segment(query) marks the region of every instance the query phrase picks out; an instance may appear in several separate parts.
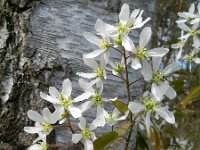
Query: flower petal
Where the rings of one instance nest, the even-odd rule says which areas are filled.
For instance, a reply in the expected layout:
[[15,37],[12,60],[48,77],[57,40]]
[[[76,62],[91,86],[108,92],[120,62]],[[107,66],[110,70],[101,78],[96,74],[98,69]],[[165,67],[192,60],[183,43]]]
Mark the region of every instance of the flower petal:
[[94,59],[90,58],[84,58],[83,56],[83,59],[84,63],[90,67],[90,68],[95,69],[99,66],[98,65],[96,61]]
[[60,100],[59,102],[59,99],[53,97],[45,94],[42,92],[40,92],[40,97],[45,100],[50,102],[51,103],[55,104],[59,104]]
[[100,38],[99,38],[93,34],[88,32],[84,32],[84,37],[90,42],[96,45],[98,45],[101,40]]
[[163,57],[167,52],[168,54],[169,49],[160,47],[159,48],[155,48],[148,51],[147,52],[147,56],[156,57]]
[[27,113],[28,117],[32,120],[36,122],[42,123],[43,121],[44,123],[44,120],[42,116],[37,112],[32,110],[29,110]]
[[142,31],[140,35],[139,42],[139,47],[142,48],[146,47],[149,42],[150,41],[152,32],[150,27],[145,27]]
[[79,128],[82,130],[84,130],[86,127],[86,119],[83,117],[79,118],[80,122],[78,124]]
[[142,63],[143,65],[143,69],[142,67],[141,73],[144,77],[145,82],[146,81],[150,81],[152,78],[152,73],[153,75],[151,67],[147,62],[145,59]]
[[24,131],[28,133],[38,133],[42,130],[41,127],[24,127]]
[[53,98],[60,99],[61,95],[59,91],[54,87],[49,87],[49,93]]
[[98,56],[104,52],[104,50],[100,49],[96,50],[95,50],[89,53],[83,55],[84,58],[94,58]]
[[79,108],[73,107],[72,106],[68,108],[68,109],[70,113],[74,118],[78,118],[82,116],[82,112]]
[[128,22],[130,14],[129,5],[125,3],[124,5],[123,3],[123,5],[120,12],[119,17],[120,21],[122,24],[126,24]]
[[75,74],[84,78],[91,79],[96,77],[96,73],[88,73],[78,72]]
[[169,74],[174,72],[178,70],[180,70],[180,66],[175,62],[168,65],[168,66],[163,69],[162,74],[165,76],[169,75]]
[[72,89],[72,85],[70,80],[69,79],[65,79],[62,84],[62,95],[66,98],[70,97]]
[[145,106],[140,103],[136,102],[130,102],[128,106],[129,110],[134,114],[138,114],[137,113],[144,110],[145,108]]
[[72,142],[76,144],[81,140],[82,136],[81,134],[72,134]]
[[160,57],[154,57],[152,58],[153,68],[153,72],[157,72],[159,69],[161,62],[162,58]]
[[137,70],[141,68],[142,68],[142,66],[139,59],[137,58],[133,58],[135,59],[132,59],[131,67],[135,70]]
[[94,150],[93,144],[92,141],[86,139],[84,142],[84,149],[87,150]]
[[175,90],[170,86],[166,92],[165,95],[170,99],[174,99],[177,95]]
[[196,64],[200,64],[200,58],[193,58],[193,60]]
[[134,44],[131,39],[127,36],[124,36],[122,42],[123,47],[124,45],[125,50],[129,51],[134,53],[136,49]]
[[156,113],[158,113],[158,115],[159,115],[168,122],[172,124],[176,123],[175,122],[174,114],[173,113],[168,111],[167,108],[168,107],[161,107],[159,108],[155,108]]
[[82,101],[91,97],[94,93],[92,92],[87,92],[85,93],[84,93],[80,95],[74,99],[72,100],[75,102],[77,102]]
[[90,108],[93,104],[91,101],[87,101],[81,105],[80,105],[79,109],[80,108],[82,112],[84,112]]

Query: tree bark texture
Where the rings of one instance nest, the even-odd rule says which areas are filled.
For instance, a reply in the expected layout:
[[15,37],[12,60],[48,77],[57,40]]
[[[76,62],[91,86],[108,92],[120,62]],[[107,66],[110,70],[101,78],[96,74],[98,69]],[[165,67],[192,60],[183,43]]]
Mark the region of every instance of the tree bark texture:
[[[132,10],[136,8],[144,9],[144,17],[152,17],[154,12],[155,0],[44,0],[39,3],[37,0],[13,0],[1,1],[1,8],[0,12],[6,8],[11,8],[2,15],[0,15],[1,26],[0,27],[0,79],[1,83],[0,87],[1,91],[0,96],[1,100],[0,107],[0,144],[0,149],[22,149],[31,144],[34,137],[22,131],[24,126],[34,124],[27,117],[26,112],[30,109],[39,111],[50,104],[39,98],[39,91],[48,92],[48,86],[54,86],[60,89],[63,79],[68,78],[72,81],[73,87],[72,98],[83,92],[78,85],[78,78],[75,72],[90,72],[87,66],[83,64],[82,58],[82,54],[90,51],[96,49],[96,47],[83,38],[83,31],[95,33],[94,26],[97,18],[101,19],[107,23],[114,24],[118,21],[118,14],[123,3],[127,2]],[[126,101],[125,91],[122,82],[115,78],[109,78],[105,85],[103,95],[110,98],[118,97],[120,100]],[[56,130],[56,142],[70,143],[71,137],[67,130]],[[143,82],[137,82],[131,89],[132,98],[134,99],[141,94],[144,86]],[[93,120],[95,116],[96,110],[92,108],[86,115],[89,122]],[[140,77],[139,72],[133,71],[130,75],[130,80],[133,81]],[[138,42],[139,31],[137,30],[130,35],[134,42]],[[108,126],[102,129],[98,129],[97,135],[101,135],[105,131],[110,129]],[[112,60],[119,60],[119,55],[114,53],[110,55]],[[112,105],[105,105],[106,110],[113,110]],[[151,27],[151,21],[147,24]],[[7,146],[11,148],[4,148]]]

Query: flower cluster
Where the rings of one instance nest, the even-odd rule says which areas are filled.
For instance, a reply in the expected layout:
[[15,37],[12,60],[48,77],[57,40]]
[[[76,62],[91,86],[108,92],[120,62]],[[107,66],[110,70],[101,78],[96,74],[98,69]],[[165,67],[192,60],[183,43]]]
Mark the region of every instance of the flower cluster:
[[[152,31],[150,27],[144,27],[141,32],[139,38],[139,43],[134,43],[130,34],[132,30],[135,30],[144,26],[151,18],[142,19],[143,10],[136,9],[130,12],[128,4],[123,4],[119,16],[119,21],[116,26],[108,24],[99,19],[98,18],[95,25],[96,35],[85,31],[84,36],[90,43],[94,44],[97,48],[89,53],[83,55],[83,62],[92,69],[91,71],[85,72],[77,72],[77,75],[81,77],[79,80],[79,84],[83,91],[83,93],[71,98],[72,86],[70,79],[65,79],[62,84],[62,90],[60,91],[53,87],[49,87],[49,94],[40,93],[41,98],[53,104],[55,110],[52,114],[47,107],[42,110],[42,115],[32,110],[28,111],[28,117],[35,122],[35,127],[25,127],[24,130],[29,133],[37,133],[39,136],[29,148],[30,150],[36,147],[41,150],[45,150],[50,146],[46,142],[46,136],[53,130],[55,125],[64,123],[68,121],[69,127],[72,133],[72,142],[76,144],[78,143],[84,146],[85,150],[93,150],[94,148],[93,142],[97,139],[94,132],[95,129],[107,125],[112,126],[112,132],[116,124],[125,120],[129,122],[131,126],[138,125],[143,125],[146,127],[147,135],[150,135],[150,128],[158,123],[160,118],[171,124],[175,124],[175,120],[174,113],[168,109],[169,107],[166,101],[176,98],[176,92],[170,84],[173,79],[172,74],[180,69],[180,68],[176,61],[166,65],[162,61],[163,57],[168,53],[169,49],[161,47],[153,48],[149,48],[148,43],[150,42]],[[183,30],[180,38],[180,42],[171,46],[174,48],[179,48],[180,50],[177,59],[181,58],[184,45],[189,38],[193,36],[193,45],[194,49],[188,54],[182,57],[191,64],[193,62],[200,63],[200,59],[194,56],[199,52],[200,43],[198,37],[199,31],[199,15],[195,13],[194,5],[192,4],[188,12],[179,13],[181,19],[177,21],[179,27]],[[120,79],[124,82],[127,93],[127,103],[121,101],[116,98],[106,98],[102,96],[104,88],[104,84],[107,80],[107,76],[112,76]],[[130,72],[134,72],[136,70],[141,72],[141,78],[148,84],[147,88],[142,97],[135,100],[133,99],[130,91],[130,87],[134,81],[130,82],[129,78]],[[83,114],[92,107],[96,108],[96,117],[89,126]],[[78,126],[81,130],[74,130],[70,121],[70,116],[79,120]],[[114,62],[109,56],[114,53],[119,53],[121,56],[121,60]],[[115,107],[113,112],[111,113],[103,107],[109,103],[114,104]],[[115,105],[116,102],[125,106],[126,110],[122,111],[119,105]],[[200,3],[198,6],[198,10],[200,10]],[[132,127],[129,132],[133,132]]]
[[[179,49],[179,51],[177,55],[177,60],[181,60],[181,59],[187,64],[189,64],[185,67],[183,66],[184,69],[188,68],[191,71],[195,64],[200,64],[200,58],[198,58],[194,55],[197,55],[199,51],[200,45],[200,41],[199,37],[200,33],[199,25],[200,21],[200,2],[197,6],[197,10],[195,10],[195,4],[191,4],[190,8],[189,8],[188,12],[179,12],[178,14],[180,18],[181,19],[177,20],[178,27],[183,31],[181,31],[181,35],[179,38],[179,42],[175,44],[172,44],[172,48],[177,49]],[[186,48],[187,50],[190,45],[189,50],[186,51]],[[193,42],[190,41],[192,40]],[[187,44],[187,49],[186,47]],[[182,56],[183,54],[183,58]]]

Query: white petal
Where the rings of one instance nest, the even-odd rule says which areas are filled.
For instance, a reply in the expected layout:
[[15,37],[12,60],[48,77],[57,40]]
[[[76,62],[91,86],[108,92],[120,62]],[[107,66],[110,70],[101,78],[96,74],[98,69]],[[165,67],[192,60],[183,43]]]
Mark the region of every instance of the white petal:
[[92,87],[93,85],[97,83],[99,79],[92,80],[91,82],[86,81],[88,80],[82,79],[80,78],[79,80],[79,84],[82,89],[86,92],[91,91],[91,92],[95,92],[93,88]]
[[79,108],[73,107],[69,107],[69,109],[68,109],[70,113],[74,118],[78,118],[82,116],[82,112]]
[[37,144],[35,144],[27,148],[27,150],[40,150],[41,149],[41,145]]
[[156,72],[158,71],[161,63],[162,58],[160,57],[153,57],[152,59],[153,67],[153,71]]
[[196,64],[200,64],[200,58],[193,58],[193,60]]
[[42,114],[45,121],[50,122],[49,119],[51,117],[51,113],[49,109],[48,108],[44,108],[42,111]]
[[62,93],[65,98],[66,98],[70,97],[72,89],[72,85],[70,80],[69,79],[65,79],[62,84]]
[[42,130],[41,127],[24,127],[24,131],[28,133],[38,133]]
[[120,22],[124,24],[128,22],[130,14],[129,5],[125,3],[124,5],[123,3],[123,7],[122,5],[121,11],[119,15]]
[[82,136],[81,134],[72,134],[72,142],[76,144],[81,140]]
[[61,95],[60,96],[60,92],[58,92],[58,90],[54,87],[49,87],[49,94],[54,98],[60,99]]
[[90,42],[96,45],[98,45],[101,40],[100,38],[99,38],[93,34],[88,32],[84,32],[84,37]]
[[87,92],[85,93],[84,93],[80,95],[74,99],[72,100],[75,102],[83,101],[84,100],[90,98],[93,94],[93,92]]
[[125,120],[127,117],[129,113],[129,111],[126,111],[125,115],[117,119],[118,121]]
[[[165,91],[163,92],[159,90],[161,90],[160,87],[159,87],[155,84],[153,83],[151,87],[151,91],[153,95],[157,101],[161,101],[163,99],[163,95],[164,95],[166,91]],[[163,88],[167,90],[167,88],[170,86],[165,85],[166,88]]]
[[141,68],[142,68],[142,66],[139,59],[135,58],[133,59],[132,60],[131,67],[135,70],[137,70]]
[[61,117],[62,113],[63,115],[64,109],[63,107],[60,107],[56,109],[51,115],[49,119],[49,120],[51,124],[55,124]]
[[75,74],[84,78],[91,79],[96,77],[96,73],[88,73],[78,72]]
[[84,142],[84,150],[94,150],[93,144],[92,141],[86,139]]
[[86,58],[83,57],[83,59],[84,63],[90,67],[90,68],[95,69],[99,66],[98,65],[96,61],[94,59]]
[[169,87],[165,94],[169,99],[174,99],[177,95],[175,90],[171,87]]
[[124,36],[122,42],[123,47],[124,45],[125,50],[132,52],[135,52],[136,49],[134,44],[131,39],[127,36]]
[[199,48],[200,46],[200,40],[197,36],[193,36],[193,45],[195,48]]
[[42,116],[37,112],[32,110],[29,110],[27,113],[28,117],[32,120],[36,122],[42,123],[43,121],[44,123],[44,120]]
[[178,24],[178,27],[185,31],[190,31],[190,28],[184,23],[180,23],[182,24]]
[[92,140],[93,141],[94,141],[98,138],[96,137],[94,132],[92,132],[91,134],[92,138],[91,136]]
[[101,106],[97,106],[97,110],[96,119],[92,122],[94,122],[95,126],[99,127],[103,127],[105,124],[104,110],[103,109]]
[[200,18],[196,18],[194,19],[189,23],[194,24],[195,24],[199,22],[200,22]]
[[180,70],[180,66],[175,62],[168,65],[168,66],[163,69],[162,74],[165,76],[169,75],[169,74],[174,72],[178,70]]
[[172,124],[176,123],[175,122],[174,114],[173,113],[168,111],[167,108],[168,107],[162,107],[158,108],[155,108],[156,113],[157,113],[164,119],[168,122]]
[[86,102],[81,105],[80,106],[81,111],[84,112],[90,108],[93,104],[91,101],[88,101]]
[[59,99],[53,97],[45,94],[41,92],[40,93],[40,97],[45,100],[50,102],[51,103],[55,104],[59,104],[60,100],[59,102]]
[[[189,8],[189,13],[194,13],[195,9],[195,7],[194,3],[192,3]],[[200,4],[199,6],[200,2],[197,7],[198,8],[198,12],[200,12]]]
[[134,114],[138,114],[137,113],[144,110],[145,108],[145,106],[140,103],[134,102],[130,102],[128,106],[129,110]]
[[150,40],[152,32],[151,33],[151,28],[149,27],[145,27],[142,31],[140,35],[139,42],[139,47],[142,48],[146,47],[148,43]]
[[177,60],[181,58],[182,53],[183,49],[181,48],[178,53],[176,57]]
[[89,53],[83,55],[84,58],[94,58],[98,56],[104,52],[102,49],[97,49],[99,50],[95,50]]
[[81,130],[84,130],[86,127],[86,119],[83,117],[82,117],[78,119],[80,120],[80,121],[78,125]]
[[169,49],[160,47],[159,48],[155,48],[148,51],[147,50],[147,55],[153,57],[163,57],[167,52],[168,54]]
[[108,24],[103,22],[102,20],[98,19],[97,20],[95,26],[96,31],[100,33],[108,34],[112,32],[114,32],[115,28],[114,26]]
[[142,67],[141,73],[144,77],[145,82],[146,81],[150,81],[152,78],[152,71],[151,67],[145,59],[142,63],[143,65],[143,69]]

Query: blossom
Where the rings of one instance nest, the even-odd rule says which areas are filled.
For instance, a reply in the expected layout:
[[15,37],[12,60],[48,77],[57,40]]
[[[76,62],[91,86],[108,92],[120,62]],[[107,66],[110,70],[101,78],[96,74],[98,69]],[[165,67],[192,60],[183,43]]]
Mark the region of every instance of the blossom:
[[111,46],[110,40],[108,36],[105,31],[106,31],[106,27],[107,29],[109,25],[104,23],[103,21],[99,20],[98,19],[95,25],[96,30],[100,32],[101,33],[97,33],[102,37],[100,38],[97,36],[91,33],[87,32],[84,33],[84,37],[90,42],[98,46],[98,49],[91,52],[83,55],[84,58],[94,58],[100,55],[101,54],[103,54],[104,58],[106,62],[107,63],[109,59],[110,52],[109,49]]
[[120,72],[121,74],[125,67],[124,60],[123,58],[122,58],[123,59],[119,62],[115,62],[115,65],[111,60],[109,63],[112,68],[108,68],[106,69],[111,71],[113,75],[118,75]]
[[190,24],[191,23],[192,24],[199,23],[200,21],[200,3],[198,3],[197,8],[198,11],[197,14],[194,14],[195,17],[192,17]]
[[152,68],[151,65],[146,62],[148,61],[143,61],[143,67],[141,71],[141,73],[144,77],[144,80],[149,82],[150,80],[152,83],[152,87],[154,87],[160,91],[163,95],[165,95],[171,99],[174,99],[172,98],[176,97],[176,91],[170,86],[169,85],[167,78],[170,74],[180,69],[179,65],[175,62],[170,64],[163,69],[160,69],[161,62],[161,58],[159,57],[156,57],[152,58]]
[[79,96],[75,99],[74,100],[75,102],[79,102],[87,99],[91,99],[81,104],[80,109],[84,112],[93,106],[95,106],[97,108],[96,119],[94,121],[96,126],[104,126],[105,124],[105,117],[104,117],[106,112],[104,108],[103,107],[105,102],[111,101],[116,99],[111,99],[103,98],[101,95],[103,90],[103,86],[102,84],[98,84],[96,85],[96,89],[95,89],[90,85],[94,85],[93,83],[91,84],[91,82],[87,82],[86,80],[80,79],[79,80],[80,87],[84,90],[84,93]]
[[96,138],[94,131],[93,133],[92,131],[97,128],[96,127],[94,124],[95,123],[93,123],[88,126],[86,123],[86,119],[83,117],[82,117],[78,119],[80,120],[80,121],[78,125],[81,130],[81,133],[79,134],[72,134],[72,142],[76,144],[82,139],[84,143],[84,149],[87,150],[92,150],[94,149],[93,142]]
[[185,60],[189,63],[189,68],[190,72],[192,68],[192,64],[193,62],[197,64],[200,64],[200,58],[194,57],[199,51],[199,49],[195,48],[194,48],[190,54],[186,54],[183,58]]
[[170,49],[160,47],[148,50],[146,47],[150,40],[152,32],[150,27],[145,27],[142,31],[140,35],[139,42],[139,47],[138,45],[137,49],[133,43],[130,38],[126,37],[122,44],[128,52],[129,51],[133,53],[132,60],[132,62],[131,67],[136,70],[142,68],[140,61],[143,61],[145,58],[150,57],[163,57],[169,50]]
[[28,146],[28,150],[47,150],[48,148],[48,144],[46,142],[46,135],[39,132],[39,134],[38,132],[39,137],[33,141],[33,146],[32,144],[29,148]]
[[100,57],[100,64],[98,64],[94,59],[84,58],[83,56],[83,60],[85,64],[89,66],[89,67],[93,69],[93,72],[92,73],[88,73],[78,72],[76,74],[84,78],[91,79],[93,79],[97,81],[97,82],[101,82],[102,80],[100,79],[104,78],[102,79],[107,79],[106,70],[106,63],[103,57]]
[[123,3],[119,16],[119,24],[116,28],[116,31],[115,32],[122,35],[124,34],[128,34],[129,31],[133,29],[140,28],[147,22],[151,19],[149,17],[147,18],[143,21],[142,14],[143,14],[143,10],[138,9],[134,9],[130,15],[130,12],[129,5],[125,3],[124,5]]
[[183,31],[188,32],[180,38],[184,39],[188,39],[189,37],[193,37],[193,46],[197,48],[200,46],[200,39],[198,38],[198,34],[200,34],[200,30],[198,29],[199,27],[199,23],[193,24],[192,27],[188,27],[185,23],[181,23],[177,25],[179,26],[178,27],[182,29]]
[[181,18],[175,22],[179,24],[181,23],[184,23],[190,21],[192,21],[190,20],[194,18],[197,16],[193,13],[195,12],[195,7],[194,3],[190,5],[188,12],[180,12],[179,11],[178,16]]
[[78,118],[82,116],[82,113],[80,109],[73,106],[73,103],[75,103],[71,98],[72,85],[70,80],[69,79],[65,79],[62,84],[62,91],[60,92],[54,87],[50,87],[49,90],[49,94],[51,95],[47,95],[42,92],[40,92],[40,95],[43,99],[52,103],[56,109],[60,109],[58,110],[62,111],[62,115],[61,119],[67,118],[66,117],[67,113],[70,112],[70,113],[74,118]]
[[159,117],[159,116],[166,120],[168,123],[173,124],[175,123],[175,120],[173,112],[168,111],[168,106],[162,106],[161,102],[162,98],[162,94],[161,96],[159,96],[159,92],[158,94],[155,89],[152,89],[152,93],[141,98],[141,100],[139,101],[130,102],[128,106],[129,110],[135,115],[139,113],[142,113],[142,115],[145,115],[145,122],[146,128],[148,135],[150,135],[151,117],[151,116],[155,114],[156,119],[160,118]]
[[120,113],[117,108],[115,108],[112,114],[110,114],[106,112],[105,112],[104,116],[105,115],[106,122],[109,126],[113,126],[113,125],[117,124],[118,121],[121,121],[126,119],[129,113],[129,111],[126,112],[125,115],[124,115],[120,117],[118,117]]
[[27,113],[28,117],[32,120],[35,121],[35,127],[24,127],[24,131],[28,132],[29,133],[39,133],[37,134],[41,133],[47,135],[53,130],[52,124],[54,124],[59,120],[61,113],[59,109],[55,110],[55,112],[53,113],[50,112],[48,108],[44,108],[42,111],[42,115],[41,116],[38,112],[31,110],[30,109]]

